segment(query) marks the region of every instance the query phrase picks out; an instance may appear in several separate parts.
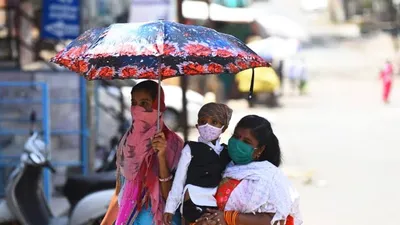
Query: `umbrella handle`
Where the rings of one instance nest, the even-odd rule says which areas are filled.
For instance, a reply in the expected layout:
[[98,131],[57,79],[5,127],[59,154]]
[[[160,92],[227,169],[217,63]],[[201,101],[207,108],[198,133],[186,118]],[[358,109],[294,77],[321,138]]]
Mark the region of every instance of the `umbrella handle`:
[[160,132],[160,114],[161,114],[160,112],[161,108],[160,110],[161,92],[161,77],[159,74],[158,81],[158,90],[157,99],[158,97],[157,102],[158,102],[157,107],[157,132]]
[[252,68],[252,74],[250,87],[248,99],[251,101],[253,99],[254,85],[255,74],[255,70],[256,69]]

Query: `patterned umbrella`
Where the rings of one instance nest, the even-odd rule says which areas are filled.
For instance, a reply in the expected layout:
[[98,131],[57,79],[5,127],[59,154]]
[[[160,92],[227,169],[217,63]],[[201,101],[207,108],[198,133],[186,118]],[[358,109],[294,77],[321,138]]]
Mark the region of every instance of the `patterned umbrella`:
[[[88,30],[71,43],[54,57],[50,60],[84,76],[87,80],[106,79],[156,79],[160,81],[167,78],[186,75],[199,75],[229,73],[233,75],[245,69],[268,66],[270,65],[238,39],[230,35],[220,33],[212,29],[200,26],[186,25],[161,20],[156,22],[140,23],[114,24],[108,27]],[[253,72],[249,98],[251,98],[254,82],[254,69]],[[160,128],[159,119],[156,127]],[[160,107],[160,95],[158,99]]]
[[89,30],[85,32],[54,57],[51,61],[83,75],[87,80],[104,79],[164,79],[177,76],[188,75],[199,75],[229,73],[235,74],[245,69],[268,66],[264,60],[238,39],[230,35],[220,33],[212,29],[200,26],[186,25],[165,21],[155,21],[157,22],[140,23],[114,24],[108,27]]

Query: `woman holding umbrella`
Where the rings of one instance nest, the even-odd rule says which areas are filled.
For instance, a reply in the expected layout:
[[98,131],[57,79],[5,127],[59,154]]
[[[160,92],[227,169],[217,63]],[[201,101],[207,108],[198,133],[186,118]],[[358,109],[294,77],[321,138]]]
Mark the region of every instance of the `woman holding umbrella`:
[[[102,223],[104,225],[112,225],[116,218],[116,224],[151,224],[149,223],[161,224],[160,220],[164,209],[165,200],[171,188],[173,176],[172,173],[176,168],[183,145],[183,141],[178,135],[171,131],[163,124],[162,119],[160,120],[161,132],[157,132],[157,114],[158,104],[157,97],[158,83],[149,80],[140,83],[132,88],[132,104],[131,108],[132,118],[132,125],[122,138],[119,143],[117,159],[117,183],[116,191],[107,213]],[[164,94],[161,88],[160,99],[160,108],[161,112],[165,112]],[[174,224],[180,224],[180,217],[174,218]]]
[[[155,21],[147,23],[114,24],[105,28],[97,28],[87,31],[68,45],[65,49],[52,58],[52,61],[82,75],[88,80],[105,79],[158,79],[160,85],[162,79],[173,77],[229,73],[234,74],[246,69],[269,66],[264,60],[235,37],[219,33],[206,27],[186,25],[167,21]],[[131,127],[122,138],[117,162],[120,173],[123,179],[118,182],[116,195],[111,203],[110,208],[103,224],[111,224],[116,216],[118,210],[117,195],[119,196],[119,211],[116,225],[127,224],[149,224],[162,225],[161,215],[164,209],[164,201],[169,191],[172,179],[172,174],[183,146],[182,140],[163,125],[161,114],[165,110],[162,87],[154,82],[148,81],[145,89],[139,84],[132,89],[132,116],[134,121]],[[251,95],[253,87],[253,81],[249,91]],[[253,71],[252,76],[252,82],[255,76]]]

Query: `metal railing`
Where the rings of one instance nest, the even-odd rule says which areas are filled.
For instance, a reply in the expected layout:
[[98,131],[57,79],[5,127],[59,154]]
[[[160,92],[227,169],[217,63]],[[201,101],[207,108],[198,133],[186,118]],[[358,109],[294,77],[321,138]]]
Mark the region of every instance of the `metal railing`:
[[[33,87],[40,88],[41,92],[41,97],[39,102],[35,101],[28,102],[30,100],[22,101],[17,100],[19,99],[0,99],[0,105],[7,104],[19,104],[22,102],[25,104],[29,103],[34,104],[40,103],[42,106],[42,124],[43,140],[46,144],[47,148],[51,147],[50,140],[50,109],[49,92],[47,84],[44,82],[9,82],[0,82],[0,88],[13,87]],[[18,165],[19,158],[19,154],[15,155],[2,155],[2,152],[0,152],[0,167],[3,171],[7,168],[12,167]],[[51,175],[47,168],[44,172],[44,180],[43,178],[44,186],[44,190],[46,198],[50,200],[51,194]],[[21,130],[18,132],[15,131],[7,132],[0,130],[0,135],[9,134],[29,134],[30,130]],[[5,179],[0,179],[0,187],[5,187]],[[49,149],[49,155],[52,151]],[[6,177],[9,174],[5,174]]]
[[[12,99],[0,98],[0,106],[14,104],[42,104],[42,114],[38,120],[42,124],[40,132],[44,135],[46,144],[50,147],[50,139],[52,135],[79,135],[80,139],[80,160],[76,161],[73,160],[69,161],[64,160],[60,161],[52,161],[52,164],[57,167],[62,166],[80,166],[83,174],[87,175],[89,172],[88,145],[89,129],[87,125],[87,110],[86,87],[86,82],[83,77],[79,78],[79,98],[50,98],[48,86],[46,82],[0,82],[0,89],[4,88],[21,87],[35,87],[40,89],[42,93],[40,98],[14,98]],[[80,128],[76,130],[71,129],[63,130],[60,129],[56,130],[50,127],[51,120],[50,109],[50,105],[57,105],[61,104],[79,104],[80,108],[79,117]],[[19,162],[19,155],[9,156],[2,154],[4,155],[0,155],[0,170],[12,166],[16,165],[15,161]],[[0,135],[29,135],[29,129],[0,129]],[[50,173],[46,172],[44,177],[45,183],[45,189],[46,197],[51,197],[51,180]],[[29,121],[23,118],[7,117],[3,117],[0,114],[0,122],[25,122]],[[0,178],[0,197],[2,194],[5,180]]]

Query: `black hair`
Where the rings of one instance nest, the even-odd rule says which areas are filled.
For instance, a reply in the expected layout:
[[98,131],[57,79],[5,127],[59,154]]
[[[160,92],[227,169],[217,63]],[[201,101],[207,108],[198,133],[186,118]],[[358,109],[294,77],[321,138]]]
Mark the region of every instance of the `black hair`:
[[253,135],[259,143],[258,147],[265,146],[265,150],[261,154],[257,161],[268,161],[274,165],[279,167],[282,161],[282,156],[278,138],[275,135],[272,129],[270,122],[266,119],[262,117],[255,115],[249,115],[244,117],[240,120],[236,126],[236,128],[241,128],[250,129]]
[[140,91],[145,91],[151,96],[152,100],[155,100],[157,98],[158,88],[158,83],[154,81],[150,80],[146,80],[146,81],[141,82],[132,87],[131,92],[131,94],[136,91],[142,90]]

